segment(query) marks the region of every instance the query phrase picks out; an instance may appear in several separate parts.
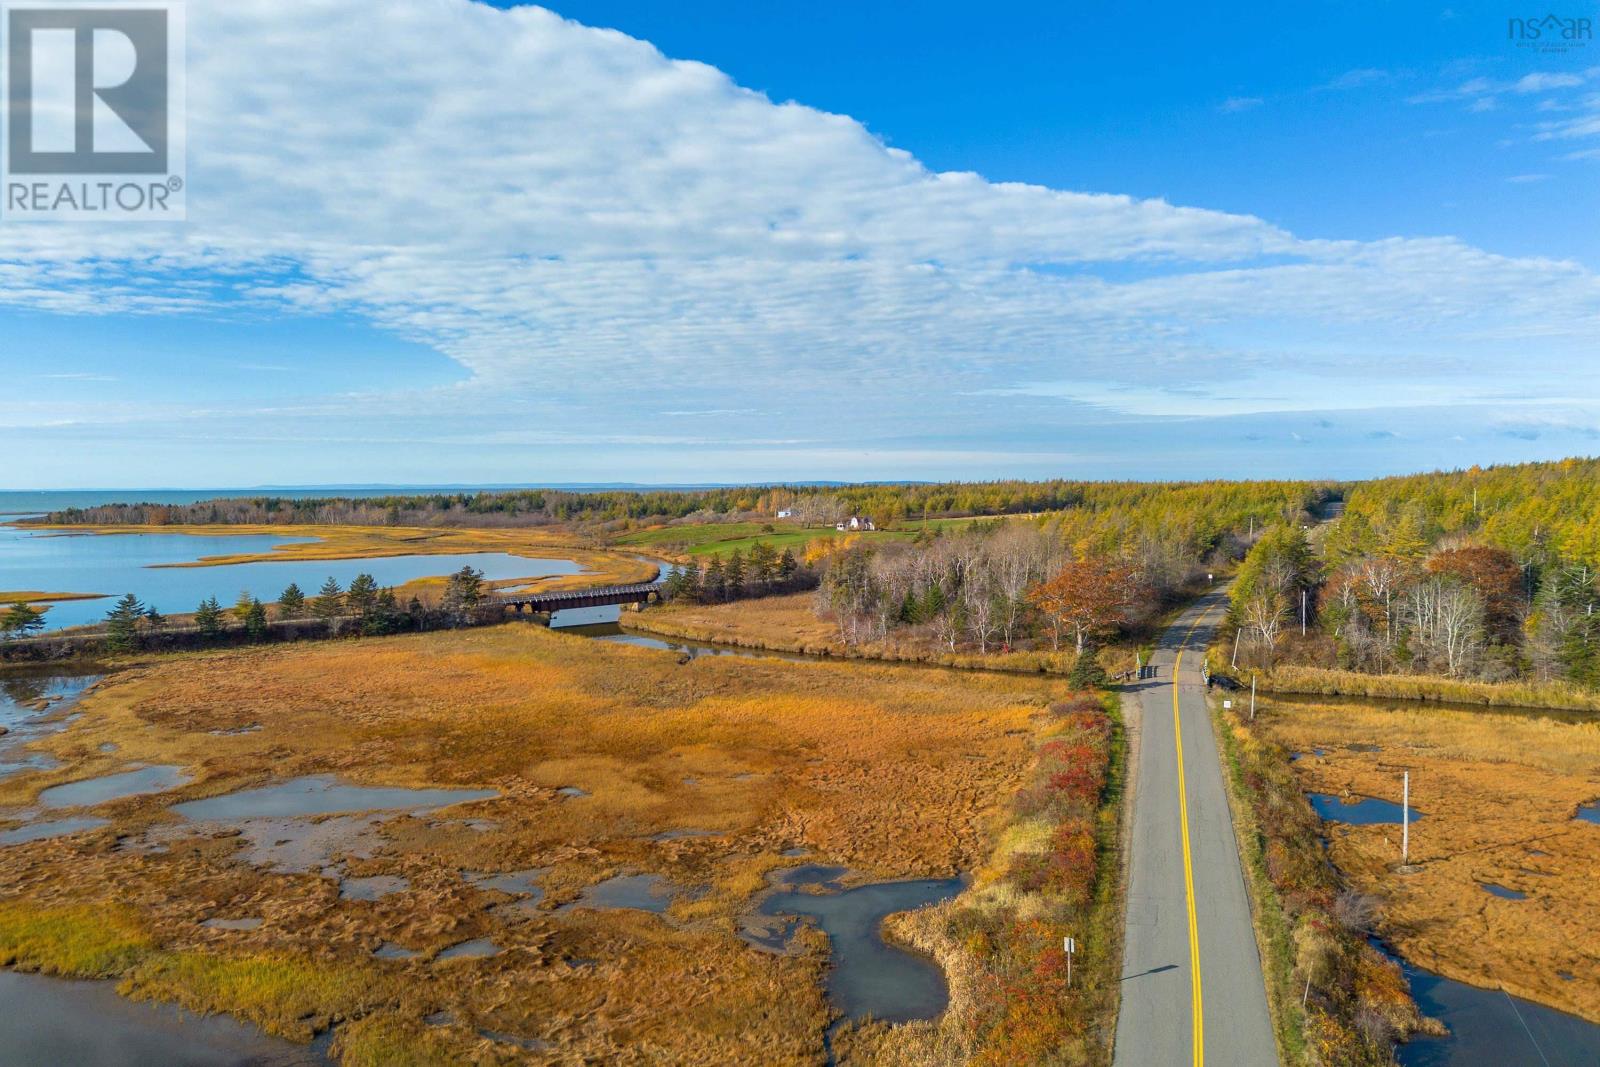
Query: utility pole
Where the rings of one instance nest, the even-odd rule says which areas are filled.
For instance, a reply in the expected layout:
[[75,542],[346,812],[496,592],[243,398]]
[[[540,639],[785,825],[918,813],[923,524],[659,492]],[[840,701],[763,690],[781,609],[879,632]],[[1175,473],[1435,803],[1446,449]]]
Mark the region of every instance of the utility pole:
[[1250,720],[1252,723],[1255,717],[1256,699],[1256,688],[1257,680],[1255,674],[1252,674],[1251,689]]
[[1408,865],[1409,845],[1409,771],[1405,771],[1403,780],[1402,863]]
[[1307,624],[1307,590],[1302,589],[1302,636],[1306,636]]
[[1231,669],[1237,669],[1237,655],[1240,637],[1242,636],[1242,627],[1236,630],[1236,637],[1231,660]]

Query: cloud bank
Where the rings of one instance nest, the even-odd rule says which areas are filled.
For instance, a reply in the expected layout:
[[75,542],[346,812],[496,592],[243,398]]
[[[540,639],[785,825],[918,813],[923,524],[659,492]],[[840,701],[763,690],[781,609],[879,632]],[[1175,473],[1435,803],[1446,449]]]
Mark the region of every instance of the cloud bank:
[[[428,439],[532,450],[562,444],[691,449],[713,458],[752,448],[825,457],[847,436],[887,455],[968,471],[1026,456],[1083,457],[1068,441],[1082,426],[1121,419],[1318,410],[1409,410],[1419,396],[1515,409],[1599,395],[1600,278],[1577,262],[1499,256],[1444,236],[1349,242],[1288,233],[1258,218],[1113,195],[990,182],[973,173],[935,173],[849,119],[747,91],[707,65],[668,59],[646,42],[576,24],[538,7],[497,10],[463,0],[401,0],[378,7],[349,0],[235,0],[189,5],[189,223],[184,226],[0,226],[0,304],[72,315],[352,314],[443,354],[462,368],[459,383],[421,390],[376,380],[361,397],[305,397],[272,413],[287,436],[337,408],[364,441]],[[195,426],[251,414],[248,396],[188,416]],[[1560,119],[1550,136],[1582,137],[1582,119]],[[1496,91],[1531,92],[1563,87],[1519,83]]]

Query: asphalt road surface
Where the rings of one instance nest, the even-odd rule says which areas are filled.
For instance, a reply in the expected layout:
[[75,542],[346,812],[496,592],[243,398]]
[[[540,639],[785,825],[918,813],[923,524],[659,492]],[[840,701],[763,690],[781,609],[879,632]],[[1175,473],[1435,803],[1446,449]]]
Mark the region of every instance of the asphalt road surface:
[[1227,605],[1222,592],[1203,597],[1164,633],[1151,660],[1156,676],[1131,685],[1129,694],[1138,704],[1139,740],[1134,785],[1130,877],[1120,1010],[1114,1056],[1116,1067],[1200,1067],[1208,1060],[1216,1067],[1268,1067],[1278,1062],[1259,956],[1215,740],[1200,672],[1202,652]]

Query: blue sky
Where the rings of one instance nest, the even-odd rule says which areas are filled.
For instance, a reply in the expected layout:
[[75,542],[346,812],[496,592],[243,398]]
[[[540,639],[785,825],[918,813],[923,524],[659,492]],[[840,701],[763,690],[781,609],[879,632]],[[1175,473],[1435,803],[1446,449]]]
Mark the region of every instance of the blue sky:
[[379,21],[357,0],[190,5],[190,222],[182,228],[0,225],[0,424],[13,454],[0,488],[386,482],[690,481],[1031,476],[1351,476],[1600,450],[1600,41],[1557,54],[1514,46],[1503,7],[1325,3],[1233,8],[1040,4],[802,5],[578,0],[546,10],[495,11],[465,0],[397,0]]

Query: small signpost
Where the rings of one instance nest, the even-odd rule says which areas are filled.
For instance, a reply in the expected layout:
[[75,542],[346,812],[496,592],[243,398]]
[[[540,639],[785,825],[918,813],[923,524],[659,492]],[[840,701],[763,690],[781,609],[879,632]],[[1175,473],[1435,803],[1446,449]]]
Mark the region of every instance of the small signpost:
[[1253,721],[1255,717],[1256,695],[1256,676],[1252,673],[1251,688],[1250,715],[1250,721]]
[[1224,699],[1223,706],[1225,710],[1231,709],[1232,703],[1230,699]]
[[1067,960],[1067,987],[1070,988],[1071,980],[1072,959],[1075,952],[1076,945],[1075,938],[1066,935],[1063,939],[1063,945]]

